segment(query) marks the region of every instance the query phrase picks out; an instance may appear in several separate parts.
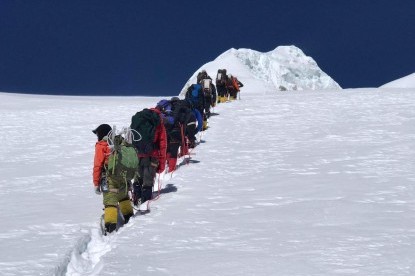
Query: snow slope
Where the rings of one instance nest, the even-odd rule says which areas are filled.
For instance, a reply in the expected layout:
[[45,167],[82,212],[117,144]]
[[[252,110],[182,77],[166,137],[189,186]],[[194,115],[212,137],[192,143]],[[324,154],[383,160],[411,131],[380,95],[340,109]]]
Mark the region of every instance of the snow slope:
[[151,204],[151,213],[135,218],[115,235],[100,237],[98,229],[98,219],[102,211],[102,199],[92,191],[91,174],[95,138],[91,131],[98,124],[106,122],[120,126],[129,124],[130,116],[144,107],[153,106],[160,98],[120,97],[61,97],[0,94],[0,136],[4,144],[0,149],[0,191],[3,201],[0,219],[4,227],[0,239],[0,275],[327,275],[415,275],[415,269],[415,164],[415,94],[407,90],[369,89],[335,90],[308,92],[276,93],[247,85],[242,100],[218,105],[214,111],[220,115],[210,118],[210,128],[199,138],[201,142],[194,152],[191,163],[182,165],[175,174],[161,177],[162,193],[160,199]]
[[204,69],[214,79],[216,78],[217,70],[223,68],[227,69],[229,73],[235,75],[244,84],[248,85],[247,90],[259,93],[264,91],[297,90],[339,89],[342,89],[335,81],[319,68],[317,64],[311,57],[307,56],[298,48],[294,46],[280,46],[272,51],[264,53],[249,49],[230,49],[219,56],[213,61],[207,63],[199,68],[190,78],[186,83],[180,94],[184,95],[187,87],[196,82],[197,73]]
[[380,86],[380,88],[415,88],[415,73],[413,73],[409,75],[393,81]]

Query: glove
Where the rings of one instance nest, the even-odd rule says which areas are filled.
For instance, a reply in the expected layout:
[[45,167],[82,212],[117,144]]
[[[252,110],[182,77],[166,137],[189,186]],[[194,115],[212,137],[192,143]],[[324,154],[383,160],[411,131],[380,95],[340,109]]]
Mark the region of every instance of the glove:
[[97,186],[95,187],[94,185],[94,190],[97,195],[101,195],[101,190],[99,186]]

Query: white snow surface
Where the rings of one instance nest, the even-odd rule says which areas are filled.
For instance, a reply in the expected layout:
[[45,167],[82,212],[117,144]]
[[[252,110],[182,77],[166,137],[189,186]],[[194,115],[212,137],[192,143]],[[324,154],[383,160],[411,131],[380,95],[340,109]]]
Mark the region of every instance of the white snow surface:
[[190,164],[182,164],[173,175],[160,176],[161,197],[150,205],[151,213],[134,218],[116,234],[101,237],[98,224],[102,209],[102,197],[95,194],[92,187],[92,168],[95,140],[91,130],[101,123],[115,124],[119,127],[129,125],[131,116],[144,107],[154,106],[160,97],[86,97],[42,96],[0,93],[0,135],[3,145],[0,149],[0,191],[3,201],[0,217],[2,232],[0,236],[0,275],[304,275],[415,275],[415,94],[405,89],[361,89],[279,92],[263,90],[247,84],[241,100],[219,104],[209,122],[210,128],[198,137],[201,143],[194,149]]
[[415,88],[415,73],[413,73],[409,75],[398,79],[380,86],[380,88]]
[[279,46],[270,52],[264,53],[249,49],[230,49],[219,56],[214,60],[203,65],[191,76],[184,86],[180,94],[184,95],[187,89],[191,84],[196,83],[196,75],[203,69],[215,80],[218,69],[227,69],[228,74],[235,75],[244,85],[248,84],[247,90],[254,90],[260,92],[264,91],[297,90],[306,90],[341,89],[340,85],[324,72],[319,67],[313,58],[305,55],[302,50],[295,46]]

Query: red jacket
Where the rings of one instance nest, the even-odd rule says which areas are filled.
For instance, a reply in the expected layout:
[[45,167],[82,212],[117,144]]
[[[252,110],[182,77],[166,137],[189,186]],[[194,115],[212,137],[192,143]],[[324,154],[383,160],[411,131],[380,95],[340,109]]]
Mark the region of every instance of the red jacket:
[[158,109],[154,108],[150,108],[150,109],[158,114],[160,118],[160,122],[161,122],[157,128],[156,129],[154,140],[155,146],[156,144],[156,149],[154,150],[149,154],[138,154],[139,157],[149,157],[149,156],[157,158],[159,162],[159,164],[157,172],[160,173],[164,171],[165,169],[166,161],[167,141],[167,137],[166,130],[163,123],[163,119],[161,113]]
[[111,151],[106,140],[101,140],[96,143],[95,148],[94,164],[93,171],[93,183],[95,187],[98,187],[101,179],[101,174],[104,167],[104,165],[108,163],[108,156],[110,155]]

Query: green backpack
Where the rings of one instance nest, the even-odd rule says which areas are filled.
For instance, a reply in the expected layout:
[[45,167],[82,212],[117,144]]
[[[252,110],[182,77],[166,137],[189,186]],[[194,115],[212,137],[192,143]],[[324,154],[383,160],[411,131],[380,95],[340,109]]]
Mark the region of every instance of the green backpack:
[[154,143],[156,129],[161,122],[159,114],[149,109],[144,109],[138,112],[133,116],[132,116],[130,128],[131,128],[133,136],[133,144],[139,154],[149,154],[157,147]]
[[123,137],[122,135],[115,135],[110,142],[110,145],[113,147],[108,159],[108,166],[107,171],[110,175],[123,176],[130,180],[135,177],[138,172],[139,161],[138,158],[137,153],[133,145],[128,143]]

